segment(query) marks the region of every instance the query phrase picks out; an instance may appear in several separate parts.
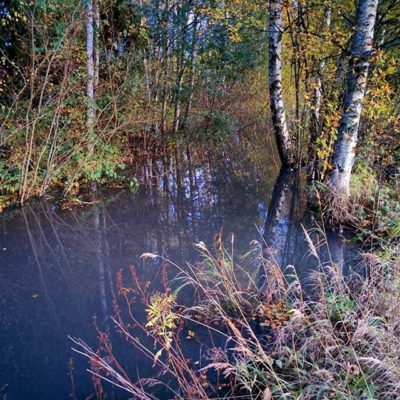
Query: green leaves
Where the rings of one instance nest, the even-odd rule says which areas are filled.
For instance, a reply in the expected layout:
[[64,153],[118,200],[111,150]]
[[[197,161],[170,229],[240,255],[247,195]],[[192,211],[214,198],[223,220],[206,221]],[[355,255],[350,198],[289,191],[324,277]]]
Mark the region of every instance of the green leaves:
[[18,190],[19,182],[21,171],[20,167],[6,167],[0,160],[0,195],[7,195],[12,194]]
[[351,299],[348,295],[344,294],[335,295],[329,292],[326,296],[327,304],[330,315],[333,320],[338,321],[342,319],[345,314],[353,313],[357,310],[357,306],[354,300]]
[[44,11],[46,11],[47,7],[46,0],[38,0],[37,3],[38,7],[42,9]]

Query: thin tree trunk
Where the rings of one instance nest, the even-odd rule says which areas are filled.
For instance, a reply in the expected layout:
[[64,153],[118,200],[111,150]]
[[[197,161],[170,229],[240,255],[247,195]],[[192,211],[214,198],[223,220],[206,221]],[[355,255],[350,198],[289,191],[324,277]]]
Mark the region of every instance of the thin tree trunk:
[[357,11],[357,24],[354,36],[348,73],[347,74],[347,85],[342,114],[335,151],[334,160],[334,168],[330,183],[335,192],[347,198],[350,191],[350,178],[355,156],[355,148],[357,144],[358,136],[358,132],[363,102],[365,94],[374,34],[374,28],[377,12],[378,4],[378,0],[359,0]]
[[94,39],[95,37],[94,52],[94,70],[95,68],[94,77],[94,86],[96,89],[99,83],[100,55],[100,13],[99,0],[94,0],[93,4],[94,12],[94,26],[95,32]]
[[[311,110],[310,139],[309,138],[308,149],[309,163],[311,170],[311,179],[314,179],[317,171],[317,156],[315,147],[317,138],[322,130],[321,111],[321,106],[323,98],[323,88],[322,79],[326,66],[326,60],[324,57],[319,63],[317,68],[315,80],[315,85],[313,89],[313,94]],[[325,11],[324,20],[322,29],[328,32],[331,25],[331,5],[329,2]]]
[[[86,41],[87,63],[87,93],[86,91],[87,99],[87,129],[89,134],[93,132],[95,116],[94,97],[95,72],[94,53],[94,19],[93,0],[86,0],[87,13],[86,18]],[[92,150],[93,145],[89,145],[89,150]]]
[[183,77],[185,69],[185,37],[186,33],[185,31],[187,24],[187,15],[181,6],[177,11],[177,15],[179,30],[176,41],[177,50],[176,61],[176,74],[174,96],[174,115],[173,132],[177,133],[179,129],[181,117],[181,99],[182,85]]
[[190,53],[189,74],[188,93],[188,97],[186,100],[186,105],[184,117],[182,123],[182,130],[187,126],[188,120],[190,116],[192,106],[194,86],[196,69],[196,57],[197,35],[197,31],[198,17],[197,13],[194,14],[193,23],[192,40]]
[[292,6],[294,9],[294,19],[295,20],[291,21],[291,13],[287,10],[288,24],[292,26],[290,30],[291,34],[291,40],[293,49],[292,64],[294,76],[295,92],[295,129],[297,141],[297,156],[299,160],[300,158],[301,132],[300,109],[300,91],[301,57],[301,48],[300,37],[301,25],[300,27],[302,13],[300,0],[294,0]]
[[[322,76],[326,66],[326,60],[322,59],[319,63],[313,96],[313,103],[311,111],[312,129],[312,137],[311,141],[313,145],[313,143],[317,137],[320,130],[321,121],[320,120],[320,114],[322,98]],[[330,5],[328,5],[325,14],[325,28],[327,32],[330,28],[331,22],[331,10]]]
[[269,19],[269,83],[270,105],[272,121],[280,158],[283,165],[293,165],[295,161],[293,146],[287,124],[282,91],[282,62],[281,58],[282,52],[282,0],[270,0],[269,5],[270,14]]
[[169,1],[165,0],[163,13],[162,18],[163,36],[162,49],[161,74],[162,78],[161,105],[161,133],[164,147],[164,144],[167,127],[168,91],[168,79],[169,57],[169,39],[170,41],[169,32],[169,21],[168,17],[169,7]]
[[[147,55],[147,49],[143,47],[143,63],[145,78],[145,82],[147,98],[149,103],[151,102],[152,98],[152,94],[150,80],[149,68],[148,64]],[[141,27],[146,27],[147,25],[147,21],[146,17],[144,13],[143,2],[144,1],[140,0],[140,9],[142,14],[141,17]]]

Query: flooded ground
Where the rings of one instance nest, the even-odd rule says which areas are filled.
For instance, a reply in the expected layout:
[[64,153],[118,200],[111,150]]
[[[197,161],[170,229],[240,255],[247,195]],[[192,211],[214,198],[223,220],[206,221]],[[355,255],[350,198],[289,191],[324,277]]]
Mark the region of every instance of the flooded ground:
[[[118,298],[115,282],[117,271],[126,272],[131,264],[135,264],[143,281],[157,287],[161,279],[159,271],[143,265],[140,255],[145,252],[160,254],[182,265],[187,261],[194,261],[198,256],[192,245],[200,240],[212,246],[214,234],[221,232],[226,239],[235,234],[235,249],[239,252],[247,251],[252,240],[261,240],[260,233],[281,265],[293,264],[305,280],[314,266],[300,224],[310,226],[312,218],[307,208],[304,186],[295,172],[279,171],[272,159],[268,171],[262,171],[250,162],[222,159],[198,163],[187,159],[178,167],[172,160],[167,167],[160,163],[154,163],[144,170],[145,181],[136,192],[127,189],[100,191],[91,197],[95,204],[63,210],[52,201],[38,201],[19,209],[9,210],[0,217],[0,398],[10,400],[87,399],[95,393],[86,360],[74,353],[68,335],[82,338],[96,349],[97,341],[93,317],[97,315],[97,324],[111,335],[117,354],[122,354],[123,365],[133,376],[148,377],[157,373],[149,362],[119,339],[109,318],[113,313],[113,304]],[[341,239],[333,238],[333,255],[339,262],[352,260],[355,253],[344,246]],[[109,398],[129,398],[125,394],[106,386]],[[139,306],[136,312],[144,313]]]

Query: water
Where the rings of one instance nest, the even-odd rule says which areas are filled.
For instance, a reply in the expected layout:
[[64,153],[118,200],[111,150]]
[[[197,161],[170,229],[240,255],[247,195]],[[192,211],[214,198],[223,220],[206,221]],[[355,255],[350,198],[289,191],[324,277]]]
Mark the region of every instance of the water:
[[[64,211],[55,203],[50,201],[34,202],[20,209],[6,211],[0,219],[0,397],[7,400],[86,399],[95,393],[91,377],[86,371],[88,364],[83,358],[72,351],[68,335],[82,338],[95,349],[98,342],[92,316],[97,315],[97,324],[111,335],[116,353],[120,354],[123,365],[133,376],[150,377],[156,373],[152,365],[119,338],[109,318],[113,313],[113,303],[118,297],[115,283],[117,271],[122,270],[126,277],[129,265],[135,264],[143,281],[157,288],[161,279],[158,269],[143,265],[140,255],[145,252],[161,254],[180,264],[199,257],[192,245],[201,240],[212,246],[214,234],[221,232],[228,240],[234,232],[235,247],[239,252],[248,250],[250,241],[260,239],[260,232],[265,234],[267,245],[274,250],[273,255],[283,266],[293,262],[301,276],[306,277],[315,265],[310,256],[300,226],[310,224],[303,184],[291,172],[280,172],[271,160],[269,170],[261,171],[249,161],[225,159],[197,164],[193,160],[178,168],[171,163],[168,171],[161,163],[155,163],[145,171],[146,181],[136,193],[126,189],[97,192],[90,200],[97,202],[93,205],[87,204]],[[349,251],[339,238],[336,255],[339,261],[350,260]],[[130,396],[106,386],[110,398],[127,398]],[[136,311],[143,315],[143,309],[138,305]]]

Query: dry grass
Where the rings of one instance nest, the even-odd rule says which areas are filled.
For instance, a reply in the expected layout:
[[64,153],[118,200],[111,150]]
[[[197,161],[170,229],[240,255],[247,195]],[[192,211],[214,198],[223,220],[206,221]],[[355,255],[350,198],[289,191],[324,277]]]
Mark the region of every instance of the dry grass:
[[[251,252],[236,260],[232,249],[228,252],[219,241],[213,253],[202,243],[197,245],[202,254],[202,263],[181,268],[175,265],[180,272],[173,285],[179,293],[179,288],[191,286],[196,294],[195,307],[185,307],[178,305],[168,288],[156,298],[162,301],[162,318],[154,319],[156,305],[147,295],[149,323],[145,326],[139,323],[131,313],[136,329],[142,329],[154,338],[158,351],[151,352],[142,345],[127,325],[115,319],[118,329],[141,351],[163,367],[165,373],[175,377],[180,392],[171,388],[177,398],[201,399],[220,398],[283,399],[400,399],[400,261],[394,250],[392,259],[384,262],[374,254],[365,254],[366,277],[355,274],[344,278],[340,264],[322,264],[312,277],[314,284],[313,300],[305,300],[299,279],[292,267],[283,273],[273,260],[264,258],[261,244],[254,242]],[[210,335],[206,365],[199,369],[184,353],[182,345],[188,326],[192,329],[207,329]],[[125,376],[122,382],[116,373],[113,379],[139,398],[145,398],[145,388],[141,397],[136,388],[130,391]],[[221,334],[225,339],[225,347],[214,346],[212,338]],[[259,290],[260,268],[266,276],[263,292]],[[109,379],[108,367],[102,367],[96,373]],[[129,303],[129,291],[121,285],[120,291]],[[318,253],[310,239],[310,252],[318,258]],[[89,358],[93,357],[81,343],[77,342]],[[147,259],[156,255],[146,254]]]

